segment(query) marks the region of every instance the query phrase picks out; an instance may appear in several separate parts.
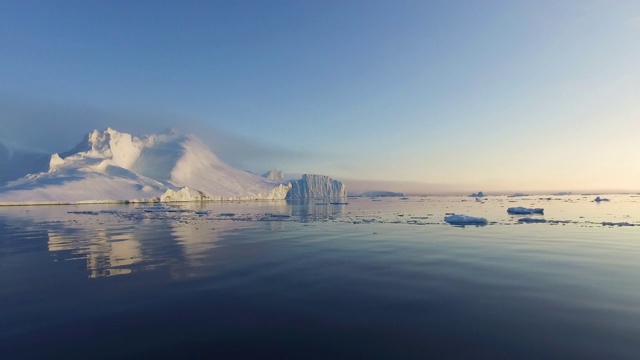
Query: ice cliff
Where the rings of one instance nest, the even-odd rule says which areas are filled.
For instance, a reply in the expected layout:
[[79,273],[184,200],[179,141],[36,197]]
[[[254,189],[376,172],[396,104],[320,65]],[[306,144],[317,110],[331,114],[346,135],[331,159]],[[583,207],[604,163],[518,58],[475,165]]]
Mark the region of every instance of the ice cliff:
[[286,197],[288,199],[301,199],[322,198],[326,198],[334,200],[338,200],[345,199],[347,196],[346,186],[341,182],[333,179],[327,176],[321,175],[304,174],[301,179],[292,181],[291,182],[292,187]]
[[[137,137],[108,128],[103,131],[94,130],[72,150],[64,153],[51,155],[47,166],[37,172],[27,174],[0,187],[0,204],[8,205],[31,203],[79,203],[135,201],[246,200],[265,200],[284,199],[291,185],[270,180],[233,167],[220,160],[196,136],[179,134],[174,132]],[[8,153],[4,148],[0,150],[0,158],[8,158]]]

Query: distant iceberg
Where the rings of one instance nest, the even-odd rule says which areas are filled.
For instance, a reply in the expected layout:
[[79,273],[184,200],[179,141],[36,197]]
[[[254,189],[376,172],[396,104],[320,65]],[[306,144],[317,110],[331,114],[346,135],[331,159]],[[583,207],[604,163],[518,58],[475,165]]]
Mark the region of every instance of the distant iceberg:
[[455,225],[487,225],[488,223],[487,219],[484,218],[461,215],[454,214],[454,215],[445,216],[444,221],[450,224]]
[[282,171],[274,169],[273,169],[261,175],[271,181],[283,182],[286,180],[284,180]]
[[517,215],[543,214],[545,209],[541,208],[534,208],[516,207],[512,207],[507,209],[508,214]]
[[592,201],[597,202],[607,202],[611,201],[607,198],[602,198],[598,196],[599,197],[597,197]]
[[480,192],[470,194],[470,195],[467,196],[471,197],[484,197],[486,196],[481,190]]
[[399,192],[383,191],[367,191],[360,194],[361,197],[405,197],[404,193]]

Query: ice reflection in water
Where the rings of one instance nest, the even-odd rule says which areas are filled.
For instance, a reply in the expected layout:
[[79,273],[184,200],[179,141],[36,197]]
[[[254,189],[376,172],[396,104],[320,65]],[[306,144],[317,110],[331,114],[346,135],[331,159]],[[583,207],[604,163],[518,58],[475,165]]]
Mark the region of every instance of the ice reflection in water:
[[142,261],[141,245],[133,236],[133,234],[122,233],[113,230],[84,228],[79,230],[75,229],[62,228],[48,230],[48,248],[49,252],[69,251],[77,257],[85,258],[90,278],[130,274],[132,270],[129,266]]

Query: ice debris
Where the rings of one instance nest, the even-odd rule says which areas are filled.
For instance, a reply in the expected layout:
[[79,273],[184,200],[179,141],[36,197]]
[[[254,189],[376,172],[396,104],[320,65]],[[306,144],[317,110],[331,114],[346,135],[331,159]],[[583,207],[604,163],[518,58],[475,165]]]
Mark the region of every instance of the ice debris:
[[526,217],[518,220],[518,223],[546,223],[547,221],[547,220],[540,218],[534,218]]
[[475,217],[463,215],[454,214],[454,215],[445,216],[444,221],[450,224],[455,225],[487,225],[488,223],[487,219],[479,217]]
[[539,214],[543,214],[545,209],[541,208],[535,208],[515,207],[511,207],[507,209],[508,214],[515,215],[522,215]]

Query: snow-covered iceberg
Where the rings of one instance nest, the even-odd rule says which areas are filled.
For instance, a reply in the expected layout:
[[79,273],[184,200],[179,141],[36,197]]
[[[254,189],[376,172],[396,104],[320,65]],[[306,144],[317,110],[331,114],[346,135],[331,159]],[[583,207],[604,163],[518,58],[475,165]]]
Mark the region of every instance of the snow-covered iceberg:
[[103,131],[94,130],[70,152],[51,155],[48,166],[40,172],[25,175],[0,187],[0,201],[1,205],[114,202],[221,200],[283,200],[292,185],[273,181],[231,166],[220,160],[196,136],[179,134],[174,132],[137,137],[108,128]]
[[445,216],[444,221],[450,224],[455,225],[487,225],[488,223],[487,219],[479,217],[475,217],[463,215],[454,214],[452,215]]
[[543,214],[545,209],[541,208],[535,208],[515,207],[511,207],[507,209],[507,213],[513,215],[524,215],[539,214]]
[[304,174],[301,179],[292,181],[291,182],[292,187],[286,197],[288,199],[308,199],[321,198],[335,200],[341,200],[347,198],[347,193],[346,186],[340,181],[336,180],[324,175],[320,175]]

